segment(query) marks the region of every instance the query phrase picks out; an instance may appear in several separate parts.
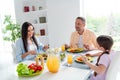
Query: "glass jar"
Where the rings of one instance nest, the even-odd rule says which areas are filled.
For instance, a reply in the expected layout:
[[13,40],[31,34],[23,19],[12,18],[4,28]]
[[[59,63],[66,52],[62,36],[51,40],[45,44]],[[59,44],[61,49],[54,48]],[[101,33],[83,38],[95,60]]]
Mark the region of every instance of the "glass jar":
[[46,64],[49,71],[50,72],[55,73],[59,71],[60,63],[59,57],[54,53],[49,53],[47,59]]

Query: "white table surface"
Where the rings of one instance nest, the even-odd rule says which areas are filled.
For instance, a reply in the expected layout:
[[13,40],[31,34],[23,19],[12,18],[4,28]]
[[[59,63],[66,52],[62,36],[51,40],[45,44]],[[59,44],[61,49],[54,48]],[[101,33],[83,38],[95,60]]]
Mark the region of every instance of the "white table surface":
[[[71,67],[61,66],[60,67],[59,71],[57,73],[53,73],[49,72],[45,64],[45,68],[43,72],[42,73],[42,74],[32,77],[20,77],[17,75],[16,68],[17,64],[15,65],[13,65],[6,69],[4,69],[0,70],[0,80],[86,80],[86,78],[90,75],[91,71],[86,69],[75,68]],[[23,63],[29,64],[35,61],[26,61]]]
[[[49,72],[45,64],[44,72],[43,70],[42,74],[32,77],[20,77],[17,75],[16,68],[17,64],[12,64],[14,65],[10,66],[7,68],[0,70],[0,80],[86,80],[90,74],[91,72],[92,71],[88,69],[84,69],[69,67],[63,66],[61,65],[65,63],[63,62],[62,61],[59,71],[57,73],[53,73]],[[26,61],[23,63],[29,64],[34,62],[36,61]],[[95,51],[91,51],[88,53],[95,53],[99,51],[96,50]]]

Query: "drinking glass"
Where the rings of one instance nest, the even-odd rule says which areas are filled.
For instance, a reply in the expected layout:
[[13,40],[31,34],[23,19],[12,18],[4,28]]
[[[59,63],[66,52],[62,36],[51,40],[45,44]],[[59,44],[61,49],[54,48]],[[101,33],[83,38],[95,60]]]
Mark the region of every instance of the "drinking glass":
[[62,52],[66,51],[65,50],[65,45],[62,45],[61,48]]
[[73,58],[72,54],[68,54],[67,57],[67,66],[70,67],[73,62]]

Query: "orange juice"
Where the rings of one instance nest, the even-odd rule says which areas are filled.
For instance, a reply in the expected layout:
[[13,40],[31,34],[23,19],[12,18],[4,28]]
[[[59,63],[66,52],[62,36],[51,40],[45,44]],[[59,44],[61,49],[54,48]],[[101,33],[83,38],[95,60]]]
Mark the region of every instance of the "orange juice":
[[55,55],[51,54],[53,55],[48,56],[46,63],[47,67],[49,71],[54,73],[58,72],[60,66],[60,62],[59,58]]
[[72,55],[70,54],[68,54],[67,59],[68,64],[72,64],[73,60],[72,59]]
[[62,45],[61,48],[62,51],[65,51],[65,45]]

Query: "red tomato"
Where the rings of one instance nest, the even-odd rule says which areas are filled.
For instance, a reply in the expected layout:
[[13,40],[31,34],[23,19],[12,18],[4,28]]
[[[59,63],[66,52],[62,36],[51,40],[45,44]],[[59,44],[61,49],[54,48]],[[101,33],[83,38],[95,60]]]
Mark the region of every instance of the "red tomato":
[[37,64],[33,63],[30,65],[37,66],[35,65]]
[[82,61],[81,57],[80,57],[76,59],[80,60],[78,61]]
[[32,68],[34,71],[35,73],[37,71],[37,67],[35,66]]
[[37,67],[35,63],[33,63],[29,65],[28,68],[34,70],[34,73],[37,69]]
[[70,50],[70,52],[74,52],[74,50]]
[[37,70],[41,70],[40,71],[42,70],[42,66],[40,64],[38,67],[37,65]]

